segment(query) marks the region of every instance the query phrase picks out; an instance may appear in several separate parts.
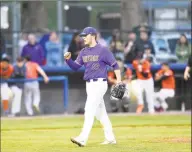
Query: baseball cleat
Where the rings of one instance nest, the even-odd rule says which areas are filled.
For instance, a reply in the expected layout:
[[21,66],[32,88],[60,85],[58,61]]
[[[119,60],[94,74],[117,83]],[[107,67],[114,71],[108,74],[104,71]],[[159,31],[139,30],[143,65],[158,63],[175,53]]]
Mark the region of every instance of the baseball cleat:
[[74,138],[71,138],[71,142],[79,146],[80,147],[84,147],[85,146],[85,142],[82,140],[78,139],[78,137]]
[[110,141],[106,140],[102,143],[101,144],[101,145],[114,144],[116,144],[116,140],[112,140]]
[[40,108],[37,106],[33,105],[33,109],[35,114],[38,115],[40,114]]

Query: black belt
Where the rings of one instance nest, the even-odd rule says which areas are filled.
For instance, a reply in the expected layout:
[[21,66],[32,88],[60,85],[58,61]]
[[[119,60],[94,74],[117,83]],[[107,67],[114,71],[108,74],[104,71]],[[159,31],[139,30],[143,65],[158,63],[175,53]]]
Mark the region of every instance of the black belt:
[[[96,77],[95,79],[90,79],[85,81],[88,82],[90,82],[92,80],[94,82],[98,81],[98,79]],[[102,81],[107,81],[106,77],[105,79],[104,77]]]

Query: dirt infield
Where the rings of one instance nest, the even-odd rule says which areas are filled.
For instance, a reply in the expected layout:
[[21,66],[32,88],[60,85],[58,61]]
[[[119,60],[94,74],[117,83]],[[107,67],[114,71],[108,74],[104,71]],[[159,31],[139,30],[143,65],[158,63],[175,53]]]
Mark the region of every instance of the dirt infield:
[[163,143],[161,142],[168,143],[191,143],[191,138],[189,137],[181,137],[175,138],[171,137],[173,138],[166,138],[158,139],[150,142],[160,142]]

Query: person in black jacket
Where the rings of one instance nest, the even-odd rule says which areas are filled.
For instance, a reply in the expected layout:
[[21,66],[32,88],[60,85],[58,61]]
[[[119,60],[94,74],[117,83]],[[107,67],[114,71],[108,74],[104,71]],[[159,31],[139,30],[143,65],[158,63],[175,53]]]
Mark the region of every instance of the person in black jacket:
[[150,48],[152,54],[155,55],[155,52],[154,47],[152,43],[149,39],[148,35],[146,31],[142,31],[141,33],[140,31],[140,37],[137,41],[136,39],[135,46],[135,51],[136,57],[141,56],[143,56],[145,48]]
[[83,45],[80,39],[79,34],[78,32],[75,32],[73,36],[70,44],[68,50],[68,52],[71,52],[72,58],[74,61],[76,59],[80,51],[83,47]]
[[126,63],[130,63],[131,64],[135,58],[135,50],[134,52],[135,48],[136,34],[135,33],[131,31],[128,35],[128,40],[125,44],[124,53],[125,57],[125,61]]

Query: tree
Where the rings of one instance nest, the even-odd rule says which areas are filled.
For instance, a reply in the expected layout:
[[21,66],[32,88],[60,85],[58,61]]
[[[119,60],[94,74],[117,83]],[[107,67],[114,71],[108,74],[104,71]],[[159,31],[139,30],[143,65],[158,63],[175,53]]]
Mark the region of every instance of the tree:
[[132,28],[138,25],[143,22],[144,17],[144,13],[141,6],[141,0],[121,0],[121,30],[129,31],[133,29]]
[[42,30],[47,28],[48,19],[47,18],[47,11],[43,1],[26,1],[22,3],[22,18],[21,16],[22,27],[21,27],[23,30],[32,31]]

